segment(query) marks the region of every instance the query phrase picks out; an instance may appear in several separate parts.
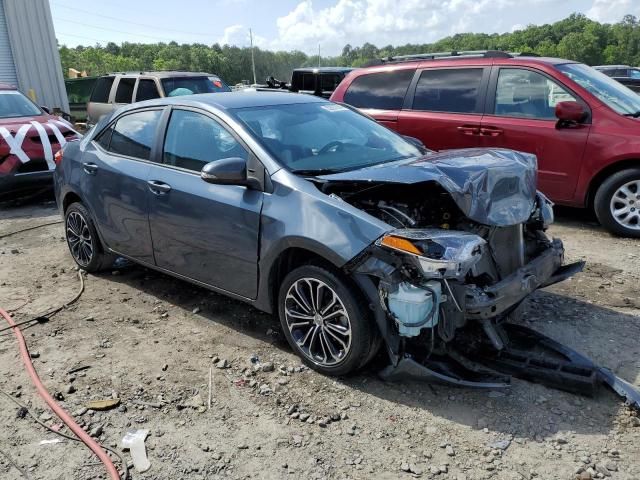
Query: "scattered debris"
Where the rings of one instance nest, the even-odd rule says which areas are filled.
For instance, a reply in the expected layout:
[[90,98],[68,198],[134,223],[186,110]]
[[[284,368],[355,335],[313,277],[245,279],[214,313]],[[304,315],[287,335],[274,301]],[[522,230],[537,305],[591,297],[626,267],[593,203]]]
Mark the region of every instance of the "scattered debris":
[[148,470],[151,465],[147,457],[145,443],[144,443],[150,431],[141,429],[140,430],[128,431],[122,440],[122,446],[123,450],[130,450],[134,466],[134,467],[138,472],[142,473]]
[[88,402],[86,406],[88,409],[102,411],[111,409],[117,407],[120,403],[119,397],[114,399],[109,399],[95,400]]

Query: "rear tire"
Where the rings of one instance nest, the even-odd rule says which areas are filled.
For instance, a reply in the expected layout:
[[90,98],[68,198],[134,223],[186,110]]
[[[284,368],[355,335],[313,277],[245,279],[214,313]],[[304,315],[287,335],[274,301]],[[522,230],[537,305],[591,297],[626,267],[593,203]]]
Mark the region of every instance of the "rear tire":
[[594,210],[599,221],[608,231],[616,235],[635,238],[640,238],[640,168],[632,168],[617,172],[606,179],[598,189],[594,201]]
[[65,237],[72,257],[78,266],[85,271],[92,273],[111,267],[115,259],[114,255],[104,253],[104,250],[102,246],[93,221],[90,214],[82,203],[77,202],[70,205],[65,212]]
[[370,312],[359,291],[338,273],[317,265],[305,265],[295,269],[286,276],[280,288],[278,298],[278,309],[281,325],[287,340],[291,347],[309,367],[323,374],[336,376],[349,374],[364,366],[372,357],[372,352],[379,344],[376,338],[377,332],[370,316]]

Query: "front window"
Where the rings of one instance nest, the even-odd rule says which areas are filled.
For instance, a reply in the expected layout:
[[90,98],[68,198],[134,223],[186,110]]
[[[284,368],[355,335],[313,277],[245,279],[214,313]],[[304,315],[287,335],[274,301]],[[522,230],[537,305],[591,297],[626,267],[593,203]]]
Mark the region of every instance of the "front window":
[[229,92],[230,88],[217,76],[212,76],[208,77],[177,77],[165,78],[161,80],[162,86],[167,97],[206,93]]
[[555,66],[559,71],[595,96],[616,112],[623,115],[632,116],[640,116],[640,96],[621,84],[602,73],[594,69],[583,64],[574,63],[570,64],[563,64]]
[[234,110],[237,116],[272,155],[282,164],[294,173],[309,175],[340,172],[420,156],[422,151],[397,134],[342,105],[324,102],[296,104],[241,108]]
[[246,150],[238,142],[222,125],[210,117],[190,111],[182,110],[174,110],[171,115],[165,139],[163,158],[163,163],[181,168],[199,172],[207,163],[224,158],[237,157],[247,159],[248,155]]
[[42,112],[37,106],[21,93],[19,91],[11,90],[6,91],[0,91],[0,118],[26,117],[42,115]]
[[501,68],[498,77],[494,109],[494,114],[500,116],[528,118],[547,120],[556,120],[555,107],[561,101],[576,101],[575,97],[562,87],[542,74],[527,69]]

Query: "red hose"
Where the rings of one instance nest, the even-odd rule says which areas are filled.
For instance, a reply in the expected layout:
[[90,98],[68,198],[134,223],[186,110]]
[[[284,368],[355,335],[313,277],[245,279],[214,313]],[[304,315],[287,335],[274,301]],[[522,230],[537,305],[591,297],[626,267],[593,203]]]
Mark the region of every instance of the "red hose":
[[105,466],[112,480],[122,480],[117,469],[107,454],[98,443],[89,436],[60,405],[56,402],[43,385],[32,363],[25,340],[22,333],[8,313],[0,308],[0,314],[9,324],[13,329],[18,342],[21,356],[28,373],[32,380],[39,394],[52,410],[70,429],[74,434],[94,452]]

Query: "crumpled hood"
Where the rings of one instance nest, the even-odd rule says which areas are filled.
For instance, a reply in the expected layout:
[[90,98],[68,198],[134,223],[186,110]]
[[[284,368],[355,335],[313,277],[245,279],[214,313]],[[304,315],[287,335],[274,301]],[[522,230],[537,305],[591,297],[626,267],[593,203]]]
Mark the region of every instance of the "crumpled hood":
[[464,214],[471,219],[482,224],[496,226],[506,226],[526,222],[532,214],[535,204],[537,176],[537,161],[535,155],[504,149],[491,149],[477,148],[469,149],[450,150],[428,154],[417,160],[390,163],[336,174],[321,176],[317,178],[324,181],[369,182],[411,184],[434,181],[438,183],[447,191]]

